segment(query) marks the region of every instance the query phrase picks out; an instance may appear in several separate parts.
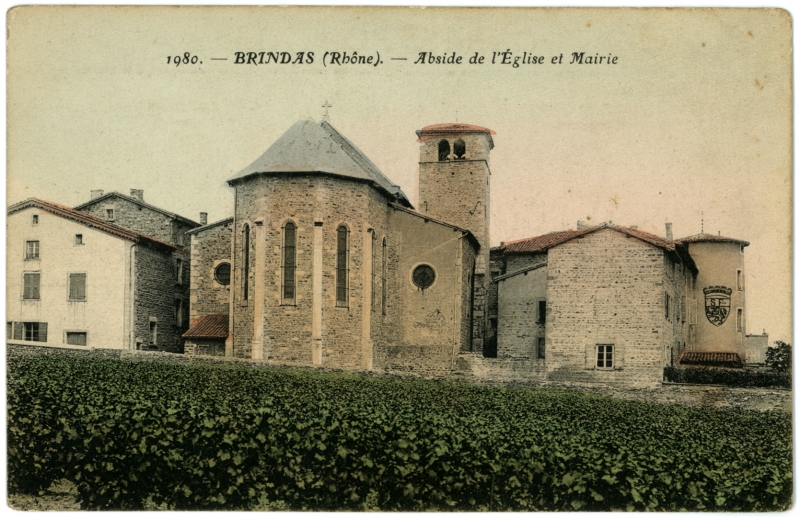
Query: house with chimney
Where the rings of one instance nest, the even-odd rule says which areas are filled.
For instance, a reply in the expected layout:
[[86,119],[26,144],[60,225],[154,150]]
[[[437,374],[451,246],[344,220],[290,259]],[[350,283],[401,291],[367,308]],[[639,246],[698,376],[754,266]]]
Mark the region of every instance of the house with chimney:
[[34,198],[12,205],[7,212],[7,338],[8,342],[63,347],[156,350],[178,352],[182,350],[181,334],[188,328],[190,261],[186,232],[200,224],[144,202],[142,190],[134,190],[129,197],[115,192],[103,195],[101,191],[93,191],[91,201],[74,208]]

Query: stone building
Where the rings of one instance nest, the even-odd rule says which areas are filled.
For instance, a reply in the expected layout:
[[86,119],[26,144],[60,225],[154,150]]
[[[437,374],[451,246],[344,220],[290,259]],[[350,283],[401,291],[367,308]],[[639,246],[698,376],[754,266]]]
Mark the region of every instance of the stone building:
[[180,337],[187,325],[185,301],[189,282],[188,268],[181,267],[188,259],[187,250],[148,235],[128,229],[86,212],[38,199],[29,199],[9,207],[7,214],[7,340],[11,342],[81,348],[149,349],[180,352]]
[[[225,339],[224,355],[262,360],[275,364],[308,365],[357,370],[409,371],[437,375],[459,372],[485,378],[596,382],[612,384],[654,384],[661,381],[664,366],[679,364],[689,351],[702,364],[704,353],[729,354],[745,360],[743,254],[746,241],[703,234],[675,240],[669,223],[664,237],[609,223],[519,240],[490,250],[490,152],[494,146],[491,129],[465,124],[438,124],[419,129],[419,207],[413,208],[404,194],[357,148],[327,122],[297,122],[249,166],[228,180],[235,193],[233,217],[188,231],[192,240],[191,327],[185,335],[191,353],[220,353]],[[203,340],[216,339],[214,347],[203,345]]]
[[[459,352],[473,349],[483,328],[471,322],[484,318],[485,308],[474,300],[485,295],[482,278],[488,257],[488,156],[492,143],[489,129],[463,125],[433,126],[419,131],[423,211],[415,211],[400,188],[391,182],[361,151],[329,124],[304,120],[295,124],[257,160],[227,181],[234,190],[235,206],[229,232],[221,231],[217,223],[192,230],[192,316],[202,318],[220,310],[221,282],[213,278],[218,264],[230,264],[229,330],[225,355],[266,360],[279,364],[312,365],[348,369],[399,370],[443,374],[452,370]],[[459,188],[464,199],[455,201],[446,191]],[[196,331],[193,324],[187,339]]]

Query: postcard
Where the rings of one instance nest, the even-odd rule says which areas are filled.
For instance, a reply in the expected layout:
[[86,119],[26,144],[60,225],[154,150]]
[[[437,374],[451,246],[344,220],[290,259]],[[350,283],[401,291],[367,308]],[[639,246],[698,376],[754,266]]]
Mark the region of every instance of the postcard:
[[7,362],[8,504],[14,509],[462,511],[781,511],[792,506],[792,22],[781,9],[21,6],[7,12]]

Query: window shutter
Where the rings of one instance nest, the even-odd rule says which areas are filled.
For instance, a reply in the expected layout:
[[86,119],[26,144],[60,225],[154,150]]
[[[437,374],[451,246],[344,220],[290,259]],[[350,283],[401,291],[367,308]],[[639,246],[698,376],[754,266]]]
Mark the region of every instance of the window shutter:
[[624,363],[625,349],[623,344],[614,344],[614,356],[613,360],[614,362],[613,369],[624,369]]
[[32,274],[32,294],[34,299],[40,299],[40,274]]
[[48,324],[46,323],[41,323],[40,321],[39,326],[39,341],[42,342],[47,342],[47,328]]
[[86,273],[69,274],[70,285],[69,288],[69,299],[72,300],[84,301],[86,298]]
[[597,355],[596,346],[592,343],[588,343],[590,344],[586,344],[585,353],[585,369],[594,369],[597,361]]
[[12,322],[8,322],[7,325],[7,339],[12,339],[13,337],[13,324]]
[[13,335],[14,335],[13,339],[18,340],[23,340],[23,336],[24,326],[22,322],[14,322],[13,325],[14,329],[13,330]]

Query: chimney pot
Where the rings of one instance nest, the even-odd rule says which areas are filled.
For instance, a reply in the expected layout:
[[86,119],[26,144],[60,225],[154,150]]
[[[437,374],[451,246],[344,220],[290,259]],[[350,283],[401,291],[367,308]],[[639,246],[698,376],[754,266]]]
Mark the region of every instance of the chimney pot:
[[671,222],[667,222],[666,224],[665,222],[666,230],[666,239],[669,240],[673,240],[672,224]]
[[101,197],[105,191],[97,189],[99,190],[91,190],[91,194],[90,198],[93,199],[91,200]]
[[199,215],[199,220],[202,226],[207,224],[207,220],[208,214],[205,212],[200,212]]
[[578,220],[577,223],[577,230],[581,230],[585,228],[586,226],[586,225],[585,221],[581,220]]
[[130,192],[130,196],[137,199],[141,201],[143,201],[143,190],[139,189],[131,189]]

